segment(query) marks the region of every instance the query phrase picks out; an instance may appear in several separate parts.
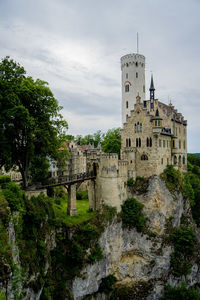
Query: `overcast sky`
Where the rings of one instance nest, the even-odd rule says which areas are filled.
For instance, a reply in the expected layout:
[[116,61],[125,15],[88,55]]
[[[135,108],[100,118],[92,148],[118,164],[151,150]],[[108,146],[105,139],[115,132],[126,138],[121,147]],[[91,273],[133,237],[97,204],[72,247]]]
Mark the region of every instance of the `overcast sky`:
[[146,56],[146,84],[148,89],[150,82],[150,71],[153,71],[157,98],[167,104],[171,98],[173,104],[185,117],[188,121],[188,152],[200,152],[200,29],[200,0],[125,0],[7,0],[0,0],[0,59],[8,55],[22,65],[30,76],[48,81],[51,89],[63,108],[62,112],[69,125],[69,134],[83,134],[93,133],[99,129],[104,132],[111,128],[121,126],[121,80],[120,57],[129,53],[136,52],[136,35],[139,31],[139,52]]

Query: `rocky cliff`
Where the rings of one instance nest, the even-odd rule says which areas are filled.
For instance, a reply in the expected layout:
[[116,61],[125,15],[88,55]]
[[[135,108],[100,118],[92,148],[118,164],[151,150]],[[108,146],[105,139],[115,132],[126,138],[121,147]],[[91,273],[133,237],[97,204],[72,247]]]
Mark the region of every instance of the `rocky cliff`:
[[[19,229],[19,224],[26,226],[28,218],[21,222],[20,213],[11,212],[7,229],[11,246],[13,262],[16,268],[10,267],[0,282],[0,290],[4,290],[8,299],[72,299],[76,300],[87,299],[103,300],[108,299],[160,299],[163,295],[164,287],[168,284],[174,286],[181,283],[183,278],[189,287],[198,287],[200,282],[199,261],[200,238],[196,226],[192,220],[189,202],[178,189],[170,191],[163,180],[153,175],[143,188],[138,189],[128,188],[129,197],[134,197],[144,205],[143,209],[146,219],[146,231],[138,232],[136,228],[124,226],[123,220],[120,215],[116,215],[110,220],[103,220],[103,215],[90,226],[81,230],[76,228],[69,228],[55,224],[46,211],[47,215],[42,214],[29,223],[30,229]],[[191,229],[186,234],[194,233],[190,241],[180,241],[184,244],[176,244],[176,239],[179,241],[178,232],[174,232],[175,228],[181,228],[183,234],[186,227]],[[94,227],[97,235],[90,238],[94,241],[90,244],[85,237],[79,238],[78,234],[94,235]],[[114,278],[114,288],[105,290],[105,281]],[[31,242],[29,246],[25,246],[24,238],[30,239],[35,239],[35,244]],[[100,249],[102,253],[98,254],[94,249]],[[185,249],[180,249],[179,245],[184,245]],[[30,259],[35,254],[35,262]],[[29,217],[33,219],[33,214],[29,213]],[[60,294],[61,289],[66,292]],[[25,248],[26,254],[22,253]],[[42,205],[46,205],[43,200]],[[24,237],[20,237],[23,233]]]

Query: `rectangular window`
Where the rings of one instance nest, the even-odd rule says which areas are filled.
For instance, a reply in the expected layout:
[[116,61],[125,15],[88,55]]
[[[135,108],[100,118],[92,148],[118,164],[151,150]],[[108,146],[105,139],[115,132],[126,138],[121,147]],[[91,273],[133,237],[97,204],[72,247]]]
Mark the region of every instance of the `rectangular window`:
[[125,92],[129,92],[129,85],[127,85],[129,84],[125,85]]
[[138,78],[138,72],[136,72],[136,78]]
[[128,108],[128,101],[126,101],[126,108]]
[[126,73],[126,79],[128,79],[128,73]]

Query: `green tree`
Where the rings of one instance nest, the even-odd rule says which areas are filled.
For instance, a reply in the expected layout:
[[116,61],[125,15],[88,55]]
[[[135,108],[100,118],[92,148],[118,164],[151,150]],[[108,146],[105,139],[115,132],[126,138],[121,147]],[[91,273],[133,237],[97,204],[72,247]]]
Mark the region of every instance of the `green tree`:
[[102,148],[103,152],[108,153],[117,153],[120,157],[121,141],[121,137],[120,128],[116,128],[112,129],[109,129],[105,135],[102,142]]
[[[55,159],[60,155],[59,147],[66,133],[67,123],[62,117],[60,113],[61,108],[50,89],[48,88],[47,83],[38,79],[36,81],[31,77],[27,77],[24,68],[6,56],[0,63],[0,109],[1,113],[0,118],[0,167],[4,165],[6,169],[17,165],[22,176],[24,189],[28,186],[30,175],[30,168],[36,160],[49,157]],[[62,151],[63,157],[67,158],[67,151]]]

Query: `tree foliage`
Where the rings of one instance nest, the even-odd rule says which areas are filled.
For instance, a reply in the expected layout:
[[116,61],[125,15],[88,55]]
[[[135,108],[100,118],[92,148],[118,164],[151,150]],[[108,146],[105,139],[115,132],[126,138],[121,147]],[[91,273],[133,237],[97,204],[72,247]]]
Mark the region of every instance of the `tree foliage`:
[[[7,56],[0,62],[0,109],[1,113],[0,118],[0,167],[3,166],[8,169],[15,165],[18,167],[23,179],[23,184],[26,189],[29,181],[30,171],[30,167],[34,164],[36,160],[44,161],[48,157],[57,158],[61,141],[67,128],[67,122],[64,121],[60,113],[61,108],[58,103],[53,94],[49,88],[47,83],[39,79],[35,80],[31,77],[26,76],[24,68]],[[61,154],[66,157],[68,152],[64,151]]]
[[108,130],[104,137],[102,144],[102,150],[106,153],[117,153],[120,157],[121,141],[121,137],[120,128],[112,129]]

